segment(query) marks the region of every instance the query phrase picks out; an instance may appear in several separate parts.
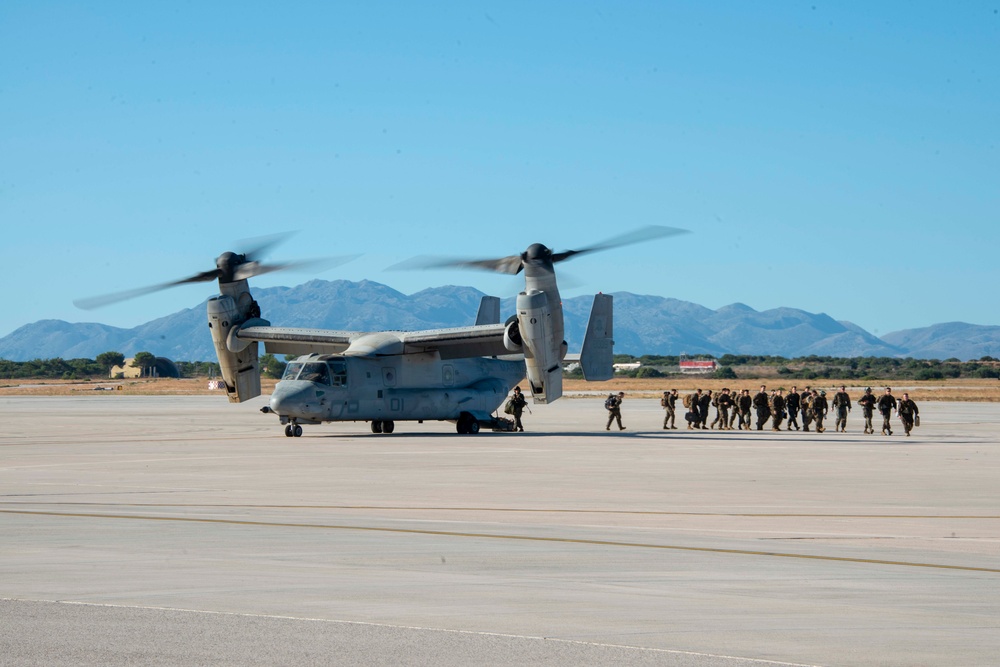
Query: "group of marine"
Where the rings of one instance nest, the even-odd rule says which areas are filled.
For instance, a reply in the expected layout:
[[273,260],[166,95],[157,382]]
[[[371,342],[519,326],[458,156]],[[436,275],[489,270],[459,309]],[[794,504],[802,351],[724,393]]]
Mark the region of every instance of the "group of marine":
[[[724,388],[716,394],[711,390],[698,389],[682,398],[688,429],[751,430],[752,410],[756,415],[756,430],[763,430],[770,420],[772,431],[780,431],[783,422],[787,419],[785,431],[800,430],[799,418],[801,414],[801,430],[809,432],[812,425],[817,433],[825,432],[824,420],[832,408],[836,432],[846,432],[847,417],[852,408],[852,400],[843,385],[829,402],[825,390],[817,390],[807,387],[800,393],[795,385],[786,395],[783,389],[772,389],[769,394],[765,385],[761,385],[759,392],[752,396],[749,389],[735,390]],[[862,409],[865,421],[865,434],[874,434],[873,420],[875,409],[883,416],[882,435],[892,435],[890,419],[894,411],[898,415],[908,437],[915,424],[919,425],[919,409],[906,392],[898,402],[890,387],[885,387],[883,395],[876,397],[869,386],[856,402]],[[679,396],[677,389],[662,392],[661,406],[666,410],[663,429],[676,429],[676,403]],[[708,422],[710,407],[716,407],[714,420]]]

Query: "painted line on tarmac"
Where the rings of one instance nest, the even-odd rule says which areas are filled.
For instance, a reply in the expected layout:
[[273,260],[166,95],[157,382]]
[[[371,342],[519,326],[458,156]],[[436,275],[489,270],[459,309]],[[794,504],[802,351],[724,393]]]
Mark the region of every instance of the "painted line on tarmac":
[[390,533],[450,537],[601,546],[638,548],[735,555],[742,555],[880,565],[1000,574],[1000,569],[979,567],[915,562],[764,551],[671,545],[574,538],[548,537],[524,535],[498,534],[361,526],[317,524],[181,517],[102,514],[98,513],[78,513],[0,509],[0,513],[6,514],[82,518],[177,522],[264,527],[315,529]]
[[[300,510],[307,509],[330,510],[397,511],[438,511],[471,512],[526,513],[627,515],[762,518],[906,519],[985,520],[1000,520],[1000,515],[931,515],[909,514],[855,514],[809,513],[688,512],[645,510],[614,510],[551,508],[465,507],[345,505],[290,505],[223,503],[208,504],[204,503],[125,503],[129,507],[163,508],[172,507],[224,508],[239,509],[283,509]],[[15,502],[0,500],[2,504],[13,505],[24,504],[34,506],[47,505],[85,507],[121,507],[123,503],[75,502]],[[0,494],[0,498],[28,498],[38,496],[51,498],[51,494]],[[158,491],[142,492],[154,495]],[[136,492],[120,492],[126,494]],[[69,493],[59,495],[75,495]]]
[[559,638],[484,631],[450,629],[361,621],[239,612],[233,612],[157,606],[112,604],[77,601],[16,598],[4,598],[0,597],[0,601],[40,603],[46,603],[104,608],[145,610],[265,619],[301,621],[306,622],[336,624],[451,634],[517,639],[558,643],[581,646],[618,649],[643,652],[660,653],[740,661],[757,664],[785,667],[820,667],[819,665],[776,661],[765,659],[671,649],[566,639]]

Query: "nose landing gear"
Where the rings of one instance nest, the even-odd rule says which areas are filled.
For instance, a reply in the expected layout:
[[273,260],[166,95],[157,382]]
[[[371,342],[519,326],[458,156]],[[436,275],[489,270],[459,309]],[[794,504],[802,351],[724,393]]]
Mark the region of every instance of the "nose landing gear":
[[302,428],[300,424],[294,423],[288,423],[285,428],[285,437],[300,437],[302,434]]

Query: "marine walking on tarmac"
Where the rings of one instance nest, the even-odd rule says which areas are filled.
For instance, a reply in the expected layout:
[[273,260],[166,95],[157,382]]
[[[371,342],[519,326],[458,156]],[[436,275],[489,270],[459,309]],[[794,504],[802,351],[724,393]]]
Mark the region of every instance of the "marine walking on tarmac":
[[786,402],[781,389],[776,390],[772,390],[770,401],[772,425],[772,430],[777,431],[781,430],[780,426],[784,418]]
[[663,424],[663,429],[669,429],[676,430],[676,402],[678,394],[677,388],[672,390],[663,392],[663,397],[661,400],[661,405],[665,410],[665,416]]
[[729,411],[732,406],[733,402],[728,388],[723,388],[715,399],[714,404],[716,408],[716,416],[710,426],[711,429],[715,429],[717,423],[719,426],[719,430],[731,430],[729,414]]
[[845,386],[841,385],[840,390],[835,395],[833,399],[832,405],[836,413],[835,431],[840,432],[846,432],[847,416],[851,409],[851,401]]
[[760,431],[763,430],[764,423],[770,418],[771,412],[770,402],[765,385],[761,385],[760,390],[753,398],[752,404],[756,411],[757,417],[756,426],[756,430]]
[[509,414],[513,415],[514,421],[514,427],[516,431],[520,432],[524,431],[521,420],[521,416],[523,411],[528,404],[519,386],[515,386],[513,390],[513,394],[509,401],[505,412],[509,410]]
[[820,390],[817,394],[817,390],[813,390],[811,403],[812,415],[816,425],[814,430],[818,433],[826,432],[823,425],[823,421],[828,411],[828,403],[825,390]]
[[740,421],[739,426],[739,430],[751,430],[751,418],[752,398],[749,389],[742,389],[738,401],[738,408]]
[[790,431],[794,427],[797,432],[800,428],[798,421],[798,416],[800,404],[800,398],[797,387],[793,385],[788,395],[785,400],[785,407],[787,412],[788,418],[786,429]]
[[856,401],[862,408],[865,421],[864,434],[874,434],[873,421],[873,415],[877,400],[872,392],[872,387],[867,387],[864,395]]
[[[697,389],[681,394],[677,388],[663,391],[658,403],[664,411],[662,430],[677,430],[676,423],[679,397],[684,409],[683,416],[689,430],[764,430],[764,425],[770,422],[770,431],[795,431],[825,433],[824,421],[832,411],[837,433],[847,433],[847,417],[853,406],[847,387],[842,384],[830,400],[826,391],[806,386],[800,393],[794,384],[786,395],[784,388],[768,389],[762,385],[754,396],[749,389],[732,389],[725,387],[718,391]],[[874,434],[873,415],[877,409],[883,417],[882,435],[892,435],[891,418],[895,411],[908,437],[920,424],[919,409],[907,392],[897,401],[890,387],[885,387],[883,396],[877,397],[868,386],[857,400],[864,418],[864,434]],[[608,414],[606,431],[616,422],[620,430],[626,430],[620,412],[625,392],[609,393],[604,404]],[[516,386],[506,411],[514,417],[516,431],[523,431],[520,416],[527,401]],[[714,419],[708,424],[709,409],[715,407]],[[756,410],[756,423],[752,424],[751,413]]]
[[891,424],[891,417],[892,413],[897,407],[896,398],[892,396],[890,387],[886,387],[883,395],[878,399],[877,406],[883,418],[882,435],[892,435]]
[[903,423],[906,436],[910,436],[912,430],[915,424],[919,424],[919,410],[915,402],[909,398],[909,394],[904,392],[902,399],[898,402],[897,410],[900,418]]
[[624,392],[620,392],[616,395],[610,393],[605,402],[605,407],[608,412],[608,418],[606,426],[606,430],[610,430],[613,421],[617,420],[617,424],[620,430],[624,430],[627,428],[622,424],[621,407],[624,397]]

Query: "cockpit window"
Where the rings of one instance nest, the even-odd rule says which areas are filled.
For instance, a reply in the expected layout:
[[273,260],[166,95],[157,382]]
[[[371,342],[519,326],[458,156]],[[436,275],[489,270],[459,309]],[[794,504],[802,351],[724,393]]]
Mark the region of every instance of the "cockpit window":
[[329,385],[330,383],[330,378],[327,366],[325,363],[314,362],[316,363],[306,363],[303,368],[298,379],[301,381],[306,381]]
[[303,363],[288,363],[282,376],[282,380],[293,380],[297,377],[303,366]]
[[347,385],[347,364],[343,361],[330,361],[329,365],[332,376],[332,385],[336,387],[342,387]]

